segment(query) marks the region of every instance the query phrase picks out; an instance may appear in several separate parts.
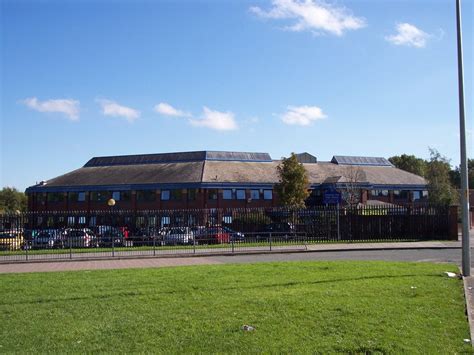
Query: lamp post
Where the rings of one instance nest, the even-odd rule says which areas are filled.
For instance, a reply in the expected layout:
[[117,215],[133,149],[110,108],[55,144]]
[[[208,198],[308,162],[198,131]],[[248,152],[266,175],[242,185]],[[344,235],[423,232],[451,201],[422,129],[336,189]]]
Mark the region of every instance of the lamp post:
[[115,237],[113,233],[113,218],[112,214],[113,208],[114,207],[116,203],[115,199],[111,198],[107,201],[107,204],[110,208],[110,234],[112,249],[112,257],[116,256],[115,255],[115,247],[114,243]]
[[461,0],[456,0],[456,14],[457,36],[457,49],[458,71],[459,105],[460,139],[461,187],[461,204],[462,226],[462,272],[464,276],[471,276],[470,253],[469,226],[469,190],[468,183],[466,135],[465,121],[464,98],[463,67],[462,36],[461,15]]

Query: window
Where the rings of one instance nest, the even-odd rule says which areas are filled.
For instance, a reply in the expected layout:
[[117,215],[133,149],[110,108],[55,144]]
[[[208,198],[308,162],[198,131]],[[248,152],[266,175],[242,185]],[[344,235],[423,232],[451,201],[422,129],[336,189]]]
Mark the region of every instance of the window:
[[414,201],[419,200],[420,200],[421,196],[421,191],[413,191],[413,199]]
[[393,193],[395,198],[398,199],[408,199],[408,191],[406,190],[394,190]]
[[236,190],[236,196],[237,200],[245,200],[246,198],[245,190]]
[[226,215],[228,216],[223,216],[223,223],[230,224],[232,223],[232,216],[230,215]]
[[138,190],[136,195],[137,201],[143,201],[148,202],[155,201],[156,195],[155,190]]
[[175,201],[179,201],[182,200],[182,190],[180,189],[175,189],[170,191],[170,199]]
[[120,201],[121,197],[121,192],[119,191],[115,191],[113,192],[112,193],[112,199],[114,199],[116,201]]
[[231,200],[233,198],[232,194],[232,190],[228,189],[224,190],[223,191],[223,199],[226,200]]
[[37,193],[37,202],[43,204],[46,200],[46,193]]
[[252,190],[250,191],[251,199],[254,200],[259,200],[260,198],[260,191],[258,190]]
[[267,200],[272,200],[273,196],[272,195],[272,190],[264,190],[264,199]]
[[164,201],[169,200],[170,198],[170,191],[168,190],[162,190],[161,193],[161,200]]
[[196,200],[197,190],[195,189],[188,189],[187,192],[187,197],[188,201],[192,201]]
[[217,200],[218,192],[218,190],[216,189],[209,189],[208,192],[208,199],[211,200]]
[[74,225],[75,223],[75,217],[73,216],[69,216],[67,220],[68,225]]
[[170,224],[170,217],[168,216],[163,216],[161,219],[161,225],[162,227],[167,226],[171,225]]
[[429,195],[427,190],[423,190],[422,193],[422,197],[423,199],[427,199]]
[[85,192],[69,192],[68,195],[68,200],[71,202],[84,202],[85,200]]
[[98,202],[104,202],[108,200],[110,195],[109,192],[105,191],[94,191],[92,192],[91,193],[91,201]]
[[63,202],[64,200],[64,193],[60,192],[61,193],[56,192],[54,193],[49,193],[47,194],[47,198],[48,202]]
[[81,224],[86,224],[86,217],[82,216],[81,216],[79,217],[78,218],[78,223]]
[[372,190],[371,192],[371,196],[376,197],[381,197],[379,196],[387,197],[389,193],[389,191],[387,190]]

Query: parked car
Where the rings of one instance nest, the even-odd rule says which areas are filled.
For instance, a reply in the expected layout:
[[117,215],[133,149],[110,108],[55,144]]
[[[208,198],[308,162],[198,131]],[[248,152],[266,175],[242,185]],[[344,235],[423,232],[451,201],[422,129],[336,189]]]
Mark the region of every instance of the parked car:
[[23,236],[21,232],[11,231],[3,231],[1,232],[0,233],[0,250],[4,250],[9,251],[16,250],[20,249],[23,245]]
[[79,229],[66,229],[62,234],[60,241],[57,242],[60,248],[65,248],[63,247],[81,248],[98,247],[98,240],[94,233],[90,229],[86,228]]
[[163,238],[163,243],[166,245],[179,245],[194,244],[194,235],[189,227],[172,227],[165,231]]
[[286,222],[274,222],[276,223],[271,223],[267,225],[261,230],[256,233],[256,237],[257,241],[263,240],[268,241],[271,235],[273,240],[290,240],[295,238],[296,234],[296,230],[293,224]]
[[96,234],[97,238],[97,242],[99,247],[121,247],[125,245],[125,240],[123,232],[119,229],[114,227],[110,227],[108,228],[104,228],[100,230],[100,234]]
[[60,248],[64,245],[60,231],[56,230],[43,230],[34,234],[28,244],[25,244],[25,248],[38,249],[45,249]]
[[209,227],[201,229],[197,235],[196,233],[196,242],[199,244],[221,244],[230,242],[230,235],[224,228],[219,226]]
[[223,230],[230,235],[230,241],[237,242],[243,242],[245,241],[245,237],[244,233],[232,230],[231,228],[227,227],[223,227]]

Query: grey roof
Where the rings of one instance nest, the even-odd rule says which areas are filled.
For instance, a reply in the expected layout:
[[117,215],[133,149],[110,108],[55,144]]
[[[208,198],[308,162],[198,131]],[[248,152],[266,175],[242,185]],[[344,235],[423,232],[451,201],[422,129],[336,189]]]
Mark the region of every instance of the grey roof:
[[235,152],[213,151],[193,151],[191,152],[180,152],[170,153],[148,154],[133,155],[117,156],[95,157],[87,162],[84,167],[123,165],[132,165],[151,164],[166,163],[187,162],[211,160],[230,161],[271,161],[271,156],[267,153]]
[[[47,191],[51,188],[58,189],[62,188],[86,186],[115,188],[120,185],[125,188],[131,185],[191,184],[197,186],[201,184],[213,185],[238,184],[247,185],[258,184],[271,185],[279,182],[277,167],[280,161],[253,161],[237,160],[237,158],[266,158],[258,153],[247,153],[224,155],[219,152],[215,152],[209,156],[217,159],[207,159],[198,161],[142,163],[120,164],[110,159],[108,166],[96,166],[100,162],[88,164],[81,168],[49,180],[43,185],[36,185],[27,190],[32,191]],[[343,184],[354,181],[360,184],[375,186],[381,185],[400,186],[423,186],[427,184],[426,180],[421,177],[390,166],[355,165],[337,164],[329,162],[303,164],[307,170],[309,180],[312,185],[325,184]],[[217,160],[227,158],[236,159],[231,161]],[[187,158],[195,155],[191,154]]]
[[314,156],[306,152],[301,153],[297,154],[296,153],[296,157],[299,163],[317,163],[317,158]]
[[349,165],[372,166],[393,166],[387,159],[380,157],[372,157],[350,156],[333,156],[331,162],[336,164],[343,165]]

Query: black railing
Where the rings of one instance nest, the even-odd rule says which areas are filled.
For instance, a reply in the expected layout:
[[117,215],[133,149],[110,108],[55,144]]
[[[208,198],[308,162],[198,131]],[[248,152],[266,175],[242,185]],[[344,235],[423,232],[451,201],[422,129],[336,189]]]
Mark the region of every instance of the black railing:
[[308,244],[328,242],[357,242],[441,240],[449,239],[450,221],[449,208],[436,206],[408,206],[392,207],[375,207],[353,208],[326,207],[294,210],[282,208],[260,209],[159,210],[134,212],[117,210],[90,212],[79,211],[69,212],[36,212],[0,214],[0,261],[29,260],[51,258],[88,258],[143,255],[154,256],[166,254],[186,255],[199,253],[271,250],[286,248],[306,248]]

